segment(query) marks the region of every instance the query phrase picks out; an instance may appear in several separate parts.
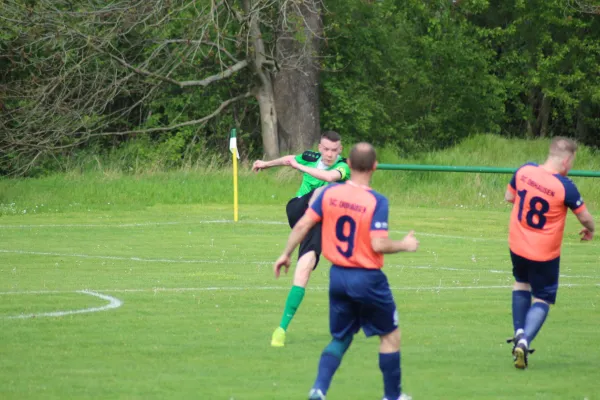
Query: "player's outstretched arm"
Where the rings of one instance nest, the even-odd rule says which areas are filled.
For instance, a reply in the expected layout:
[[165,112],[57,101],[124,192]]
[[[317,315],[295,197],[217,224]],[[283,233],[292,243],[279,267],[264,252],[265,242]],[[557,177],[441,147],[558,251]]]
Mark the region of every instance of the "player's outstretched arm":
[[327,171],[312,167],[307,166],[299,163],[294,159],[290,165],[294,168],[300,171],[308,174],[317,179],[327,182],[335,182],[342,179],[342,173],[338,170],[331,170]]
[[261,170],[273,167],[282,166],[290,166],[292,161],[296,157],[293,155],[284,156],[270,161],[256,160],[253,164],[252,171],[257,172]]
[[414,231],[410,231],[402,240],[393,240],[389,238],[385,237],[375,237],[371,239],[371,245],[374,251],[379,253],[388,254],[396,253],[401,252],[415,252],[419,246],[419,242],[414,235]]
[[595,223],[593,217],[587,209],[575,215],[583,226],[584,228],[580,231],[581,239],[587,241],[592,240],[595,232]]
[[274,264],[274,273],[276,278],[279,277],[281,269],[285,267],[286,274],[291,263],[290,256],[309,231],[316,223],[312,218],[305,214],[297,223],[292,230],[288,238],[288,241],[282,254]]

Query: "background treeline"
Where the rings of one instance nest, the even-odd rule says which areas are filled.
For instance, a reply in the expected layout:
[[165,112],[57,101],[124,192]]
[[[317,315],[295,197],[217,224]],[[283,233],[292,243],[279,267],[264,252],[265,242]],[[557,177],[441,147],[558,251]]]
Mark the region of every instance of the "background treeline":
[[227,159],[228,131],[236,126],[243,158],[270,157],[312,146],[321,128],[341,131],[347,144],[362,139],[393,149],[403,157],[453,145],[467,137],[481,133],[523,138],[569,135],[592,147],[600,146],[600,13],[592,3],[568,0],[500,0],[426,1],[420,0],[232,1],[7,0],[0,3],[0,172],[4,174],[38,175],[76,168],[85,170],[107,162],[124,172],[201,165]]

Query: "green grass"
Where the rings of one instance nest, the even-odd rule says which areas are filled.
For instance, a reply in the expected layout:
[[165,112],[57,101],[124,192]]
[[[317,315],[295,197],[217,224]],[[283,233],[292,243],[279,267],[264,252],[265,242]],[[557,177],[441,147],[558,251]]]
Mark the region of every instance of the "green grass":
[[[218,170],[213,167],[133,174],[127,174],[99,163],[97,169],[84,172],[73,170],[68,173],[33,179],[0,179],[0,215],[34,214],[50,212],[137,210],[160,204],[227,204],[233,202],[231,170]],[[502,195],[511,176],[495,174],[388,171],[378,171],[373,177],[373,187],[383,192],[394,202],[417,206],[501,210],[506,208]],[[481,135],[465,140],[456,147],[407,159],[399,158],[392,149],[380,149],[379,160],[383,163],[415,163],[420,164],[516,167],[530,161],[543,162],[547,153],[549,140],[512,140],[490,135]],[[274,169],[256,174],[251,173],[249,162],[241,165],[239,176],[240,205],[264,204],[281,205],[297,190],[301,178],[298,172],[289,168]],[[600,189],[597,178],[573,177],[589,206],[597,209]],[[586,147],[581,147],[574,168],[579,170],[600,170],[600,155]],[[351,144],[346,144],[347,151]]]
[[[286,348],[274,349],[269,346],[270,335],[278,323],[292,277],[274,280],[270,266],[283,246],[289,229],[284,222],[283,198],[278,205],[244,205],[239,223],[209,222],[231,218],[229,205],[161,205],[129,210],[125,207],[16,215],[0,218],[0,398],[5,399],[189,399],[304,399],[314,379],[320,353],[328,341],[327,263],[323,261],[312,277],[305,300],[291,325]],[[558,301],[534,345],[537,350],[531,357],[529,371],[515,371],[505,338],[511,335],[510,266],[506,243],[508,209],[419,208],[393,201],[390,219],[395,238],[414,227],[421,242],[420,252],[386,257],[386,269],[398,305],[403,336],[403,376],[405,390],[417,399],[557,399],[600,400],[597,378],[600,349],[597,345],[599,292],[598,242],[580,243],[576,218],[569,216],[563,249],[561,286]],[[377,340],[358,335],[333,382],[328,400],[382,398],[382,384],[377,358]],[[106,305],[107,301],[74,291],[88,289],[120,299],[124,305],[112,310],[59,317],[7,319],[18,314],[76,310]],[[78,193],[65,192],[65,198]]]
[[[286,348],[273,350],[268,343],[278,322],[292,277],[275,280],[270,269],[289,233],[283,207],[300,182],[298,172],[288,169],[270,170],[255,176],[246,163],[240,171],[240,223],[231,223],[231,171],[202,168],[129,174],[98,163],[98,169],[32,179],[0,179],[0,399],[126,398],[131,399],[303,399],[312,384],[321,350],[328,342],[327,264],[323,261],[312,277],[304,302],[291,326]],[[503,342],[512,332],[510,301],[511,274],[506,241],[509,207],[502,199],[509,175],[378,171],[372,185],[390,198],[393,235],[397,237],[414,228],[421,243],[420,252],[386,257],[386,270],[399,308],[403,333],[403,375],[405,390],[417,399],[600,399],[596,376],[600,350],[596,340],[600,277],[597,271],[599,244],[579,242],[577,220],[569,215],[563,249],[561,286],[558,302],[535,343],[529,371],[516,371],[511,364],[510,346]],[[528,161],[543,162],[549,141],[508,140],[492,136],[476,136],[454,148],[403,160],[389,149],[380,150],[380,162],[515,167]],[[357,336],[334,381],[328,399],[381,399],[382,385],[377,362],[377,340]],[[124,301],[121,307],[98,312],[49,317],[42,314],[102,307],[109,302],[81,291],[89,290]],[[593,213],[598,207],[600,187],[595,178],[574,178]],[[600,170],[599,155],[584,147],[579,153],[575,169]],[[36,318],[9,318],[25,314],[38,314]]]

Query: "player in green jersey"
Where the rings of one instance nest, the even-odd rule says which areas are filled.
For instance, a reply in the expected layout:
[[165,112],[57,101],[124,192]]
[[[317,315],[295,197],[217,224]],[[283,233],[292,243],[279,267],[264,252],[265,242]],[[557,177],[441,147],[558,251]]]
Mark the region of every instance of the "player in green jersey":
[[[340,157],[342,147],[340,135],[334,131],[327,131],[322,134],[318,148],[319,152],[307,151],[301,154],[286,156],[270,161],[257,160],[253,165],[253,171],[257,172],[263,169],[279,166],[290,166],[304,173],[302,183],[294,198],[289,201],[286,207],[286,211],[290,227],[293,228],[303,215],[315,190],[332,182],[344,181],[350,178],[350,169],[344,158]],[[284,346],[286,331],[304,297],[306,287],[311,273],[317,266],[321,252],[321,224],[317,224],[311,230],[300,245],[292,287],[288,295],[280,324],[272,335],[271,346],[280,347]]]

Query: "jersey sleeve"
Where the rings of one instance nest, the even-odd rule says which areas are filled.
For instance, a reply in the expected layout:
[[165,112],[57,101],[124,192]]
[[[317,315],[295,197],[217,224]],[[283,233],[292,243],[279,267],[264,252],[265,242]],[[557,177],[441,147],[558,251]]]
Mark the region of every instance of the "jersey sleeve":
[[586,206],[577,188],[573,182],[570,179],[566,178],[562,180],[562,182],[565,189],[565,197],[564,204],[572,210],[576,214],[580,213],[586,209]]
[[370,237],[388,237],[388,224],[389,208],[388,201],[385,197],[380,195],[376,195],[376,205],[373,213],[370,230]]
[[518,172],[518,170],[513,174],[512,178],[507,186],[507,190],[511,191],[514,194],[516,191],[516,176]]
[[321,192],[311,206],[307,211],[306,214],[314,220],[314,221],[319,222],[322,220],[323,216],[323,199],[325,192],[326,194],[327,189],[321,191]]
[[299,164],[303,165],[307,165],[311,164],[315,162],[319,159],[320,155],[321,154],[316,152],[310,151],[306,151],[301,154],[297,155],[296,155],[295,159]]
[[526,166],[538,166],[538,164],[532,162],[528,162],[517,169],[513,175],[507,187],[507,190],[512,191],[510,192],[515,193],[517,188],[516,187],[516,181],[519,170]]
[[337,181],[345,181],[349,179],[350,177],[350,169],[347,163],[345,162],[341,162],[333,169],[341,173],[341,178]]

